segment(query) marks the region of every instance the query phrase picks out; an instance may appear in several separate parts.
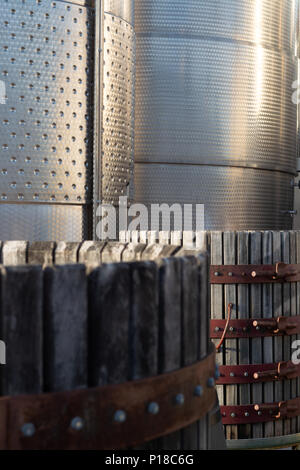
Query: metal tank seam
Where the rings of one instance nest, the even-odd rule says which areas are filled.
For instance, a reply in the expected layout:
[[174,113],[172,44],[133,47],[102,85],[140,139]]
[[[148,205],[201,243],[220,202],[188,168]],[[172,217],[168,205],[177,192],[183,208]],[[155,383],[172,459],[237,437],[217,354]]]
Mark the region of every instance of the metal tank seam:
[[233,44],[237,44],[246,45],[250,47],[261,47],[271,51],[278,52],[282,55],[293,58],[297,59],[297,55],[290,53],[288,49],[284,48],[279,48],[269,45],[264,42],[254,42],[245,40],[241,40],[233,38],[228,38],[220,36],[209,36],[192,34],[183,34],[179,33],[171,34],[164,33],[159,31],[144,33],[136,33],[136,38],[162,38],[173,39],[171,38],[181,39],[205,41],[217,42]]
[[292,171],[286,171],[280,167],[271,167],[273,168],[259,166],[241,165],[233,165],[217,163],[216,164],[210,163],[182,163],[182,161],[175,162],[163,161],[157,162],[159,161],[147,161],[139,160],[135,157],[135,163],[142,165],[161,165],[172,166],[179,165],[182,167],[186,166],[188,167],[192,166],[199,167],[203,166],[206,167],[221,167],[232,168],[249,169],[267,171],[272,171],[287,174],[293,176],[297,176],[297,172],[293,173]]

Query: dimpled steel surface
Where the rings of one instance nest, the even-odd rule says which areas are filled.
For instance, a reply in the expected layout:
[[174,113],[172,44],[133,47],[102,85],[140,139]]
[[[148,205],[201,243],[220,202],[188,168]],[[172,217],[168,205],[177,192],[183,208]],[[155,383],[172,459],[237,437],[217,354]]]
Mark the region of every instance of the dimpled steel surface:
[[89,2],[79,1],[72,2],[41,0],[10,0],[1,2],[0,78],[5,85],[5,98],[0,106],[0,212],[1,216],[0,239],[83,239],[87,234],[86,220],[91,194],[92,149],[92,124],[93,36],[94,10],[86,6]]
[[[102,137],[102,202],[118,205],[119,196],[126,196],[128,192],[128,187],[131,181],[133,172],[134,117],[134,83],[135,61],[135,36],[133,26],[121,17],[105,11],[104,16],[103,76],[103,132]],[[123,14],[130,19],[129,8],[133,3],[132,1],[118,3],[123,5],[125,9],[116,9],[117,13]],[[105,2],[104,6],[114,6],[117,2]]]
[[293,210],[293,189],[290,182],[296,170],[297,106],[292,103],[293,83],[297,78],[298,32],[298,0],[220,0],[216,1],[198,0],[138,0],[135,9],[135,27],[137,38],[136,63],[135,150],[135,202],[180,202],[205,204],[206,229],[291,229],[292,219],[283,212]]

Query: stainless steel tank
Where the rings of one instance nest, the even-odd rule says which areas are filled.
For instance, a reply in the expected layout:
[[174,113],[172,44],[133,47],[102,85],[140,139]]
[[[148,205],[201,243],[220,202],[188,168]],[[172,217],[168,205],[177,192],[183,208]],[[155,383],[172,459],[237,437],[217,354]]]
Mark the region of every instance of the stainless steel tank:
[[11,0],[1,2],[0,79],[4,82],[6,90],[5,104],[0,104],[0,239],[48,240],[53,239],[80,240],[87,235],[89,206],[91,199],[92,145],[92,118],[93,38],[94,11],[82,0],[72,2],[40,0]]
[[131,197],[131,189],[133,181],[134,113],[135,57],[134,0],[99,0],[97,17],[101,17],[98,30],[103,31],[96,40],[101,56],[96,57],[96,89],[96,118],[95,141],[94,202],[94,223],[99,204],[111,204],[118,208],[120,195]]
[[135,201],[141,203],[192,203],[205,204],[205,228],[218,230],[231,229],[291,229],[292,219],[289,213],[293,208],[293,183],[296,170],[297,106],[292,102],[293,84],[297,77],[298,31],[299,1],[295,0],[139,0],[136,5],[135,26],[137,44],[136,57],[135,156]]
[[[132,172],[133,118],[133,100],[132,83],[134,43],[133,27],[133,0],[68,0],[1,0],[0,71],[0,136],[0,240],[20,239],[35,240],[80,240],[92,237],[93,197],[103,199],[102,188],[108,187],[107,196],[112,197],[126,189]],[[93,155],[94,133],[94,97],[94,82],[101,99],[101,109],[97,110],[100,126],[100,155]],[[103,47],[103,51],[95,50],[95,4],[102,4],[101,21],[96,18],[99,28],[96,32]],[[95,194],[95,188],[99,189],[98,181],[102,182],[100,193]]]

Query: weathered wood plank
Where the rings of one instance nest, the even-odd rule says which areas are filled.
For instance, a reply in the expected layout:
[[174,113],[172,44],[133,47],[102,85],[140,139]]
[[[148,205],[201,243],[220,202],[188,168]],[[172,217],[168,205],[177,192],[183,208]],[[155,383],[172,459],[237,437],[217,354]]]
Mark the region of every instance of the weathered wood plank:
[[[224,265],[233,265],[237,263],[236,244],[236,236],[235,232],[224,232]],[[224,298],[225,302],[224,309],[227,314],[229,304],[232,304],[231,313],[231,319],[237,319],[237,290],[235,285],[226,285],[224,291],[225,296]],[[225,340],[224,344],[225,346],[225,364],[238,364],[238,354],[237,350],[238,344],[237,340]],[[238,401],[238,385],[230,385],[226,387],[226,405],[235,405]],[[227,439],[238,439],[238,427],[233,425],[231,426],[226,426],[226,433]]]
[[[158,374],[158,362],[159,328],[158,305],[159,299],[158,294],[159,290],[158,267],[155,263],[150,262],[130,263],[131,275],[131,299],[130,336],[130,380],[140,379],[153,376]],[[155,441],[140,447],[146,449],[157,449],[158,443]]]
[[87,341],[88,337],[88,314],[87,291],[87,282],[85,266],[81,265],[70,265],[50,267],[46,268],[44,272],[44,374],[45,383],[43,391],[54,392],[87,387],[88,351]]
[[[182,258],[182,344],[182,367],[190,365],[194,363],[198,360],[199,352],[199,344],[200,340],[199,335],[199,301],[198,297],[199,289],[198,266],[197,259],[193,257],[189,258]],[[198,440],[198,423],[194,423],[182,431],[182,450],[197,450],[199,445]]]
[[130,240],[131,242],[136,244],[140,243],[140,235],[139,231],[132,231],[131,234],[131,240]]
[[3,243],[2,252],[2,264],[6,266],[18,266],[27,264],[27,252],[28,242],[24,241],[7,241]]
[[[197,322],[198,336],[198,360],[202,360],[207,355],[210,344],[210,330],[209,326],[210,320],[210,301],[208,279],[208,274],[209,266],[208,257],[205,253],[197,256],[198,272],[198,297],[197,301],[198,305],[198,318]],[[218,437],[215,441],[213,434],[218,433],[218,426],[220,425],[210,427],[210,422],[213,418],[214,410],[198,422],[198,450],[215,449],[218,447]],[[221,428],[221,434],[224,431]],[[223,439],[225,440],[225,437],[223,433]]]
[[106,264],[94,270],[89,277],[89,316],[90,320],[89,327],[89,386],[99,386],[107,384],[113,384],[125,382],[130,379],[129,364],[129,350],[130,340],[129,335],[130,313],[130,270],[128,264],[124,263],[120,264]]
[[54,252],[56,244],[55,242],[33,242],[29,244],[28,251],[28,264],[33,265],[40,265],[45,266],[54,264]]
[[[284,283],[283,286],[283,296],[282,300],[283,304],[283,312],[284,316],[291,316],[291,287],[290,283]],[[288,232],[282,232],[282,248],[283,262],[288,264],[290,261],[290,240]],[[284,336],[283,341],[283,360],[287,361],[291,360],[291,338],[288,336]],[[291,382],[285,379],[284,383],[283,392],[284,392],[283,399],[287,400],[291,399]],[[284,420],[284,434],[287,435],[291,433],[291,420]]]
[[[262,288],[262,314],[263,318],[273,318],[273,309],[272,286],[271,284],[265,284]],[[272,236],[272,232],[267,231],[262,233],[262,260],[263,264],[273,264],[272,245],[273,241]],[[274,363],[273,348],[273,338],[263,338],[263,363]],[[274,402],[274,383],[265,383],[263,386],[263,399],[264,403],[270,403]],[[270,422],[264,424],[264,437],[274,437],[274,422]]]
[[[181,264],[181,260],[176,258],[169,258],[161,261],[159,272],[159,364],[158,362],[159,373],[164,373],[176,370],[181,367],[181,298],[182,294],[181,277],[182,273]],[[181,433],[178,431],[168,436],[162,437],[159,441],[158,448],[162,450],[181,450]]]
[[169,257],[174,255],[177,251],[179,247],[175,247],[172,245],[162,245],[158,243],[150,243],[145,249],[142,254],[142,260],[146,261],[150,261],[155,260],[159,258]]
[[182,246],[182,232],[178,231],[173,231],[172,230],[171,235],[170,243],[175,246]]
[[38,266],[26,266],[24,267],[13,267],[1,268],[0,277],[0,337],[6,344],[6,366],[2,367],[0,378],[0,389],[2,395],[12,395],[33,393],[41,393],[43,384],[42,344],[43,340],[43,327],[42,323],[43,309],[43,275],[42,268]]
[[[283,296],[282,288],[283,287],[279,284],[273,286],[273,315],[276,317],[282,316],[283,312],[282,307],[282,294]],[[282,262],[282,251],[281,232],[273,232],[273,263]],[[274,361],[278,362],[282,361],[283,357],[283,337],[276,337],[273,339],[274,357]],[[274,395],[275,401],[282,401],[283,395],[283,382],[276,382],[274,385]],[[275,429],[275,436],[283,436],[283,423],[281,420],[277,420],[274,427]]]
[[[211,319],[225,319],[223,305],[224,307],[224,299],[223,286],[219,285],[211,285]],[[211,232],[210,237],[211,259],[211,264],[216,265],[223,265],[223,236],[222,232]],[[223,384],[216,387],[218,394],[220,405],[225,405],[225,396]],[[222,348],[216,355],[216,360],[218,365],[224,365],[224,352]],[[212,340],[216,346],[219,342],[219,340]]]
[[[238,301],[237,314],[237,318],[242,319],[247,319],[250,317],[249,306],[249,289],[248,285],[243,285],[239,284],[237,288]],[[237,232],[237,246],[238,264],[250,264],[249,251],[250,247],[249,242],[249,232]],[[246,365],[251,363],[250,350],[250,339],[240,339],[238,342],[238,363],[242,365]],[[240,405],[247,405],[251,403],[251,395],[250,384],[239,385],[238,389],[239,393],[239,401]],[[238,435],[239,439],[251,439],[251,425],[241,425],[238,429]]]
[[[251,318],[260,318],[262,315],[262,286],[254,284],[250,286],[250,312]],[[262,232],[250,232],[250,264],[262,264]],[[262,338],[252,338],[251,364],[259,364],[263,362]],[[263,403],[263,391],[262,384],[252,384],[252,398],[255,403]],[[263,438],[263,424],[255,424],[252,426],[253,438]]]
[[78,261],[79,254],[79,250],[81,245],[81,243],[77,242],[64,242],[62,241],[57,243],[54,254],[54,262],[56,265],[71,264],[76,264]]
[[139,242],[143,244],[148,244],[148,232],[146,231],[140,231],[139,234]]
[[101,265],[101,254],[106,245],[106,242],[102,242],[84,241],[79,250],[78,259],[79,263],[86,265],[89,272],[93,269]]
[[[291,305],[290,303],[291,316],[297,316],[297,283],[291,283],[290,288],[290,299]],[[290,233],[290,264],[297,264],[297,247],[296,232],[292,231]],[[291,398],[297,398],[297,379],[291,380]],[[297,422],[297,418],[291,419],[291,433],[294,434],[298,432]],[[297,340],[297,335],[295,335],[290,337],[290,348],[291,346],[290,355],[290,361],[292,356],[292,347],[295,340]]]
[[163,245],[169,245],[171,240],[171,232],[169,231],[163,231],[159,232],[159,243]]
[[101,257],[102,263],[105,263],[120,262],[122,258],[122,254],[127,246],[127,243],[113,242],[108,242],[101,252]]
[[196,249],[200,251],[206,251],[208,248],[208,236],[209,236],[208,232],[204,231],[199,231],[197,232],[196,233],[196,238],[195,242],[196,246]]
[[122,261],[125,262],[139,261],[142,260],[142,255],[145,249],[146,249],[146,245],[140,243],[136,243],[132,242],[127,245],[122,254]]
[[196,232],[190,231],[184,231],[183,234],[182,238],[183,242],[183,246],[187,249],[195,249],[196,240],[195,233]]
[[[296,255],[297,263],[300,264],[300,231],[296,231]],[[296,293],[297,297],[296,304],[296,315],[300,315],[300,282],[296,283]],[[297,381],[297,397],[300,397],[300,378],[298,378]],[[297,420],[297,430],[300,430],[300,417],[298,417]],[[300,335],[297,335],[296,339],[299,341],[300,339]]]

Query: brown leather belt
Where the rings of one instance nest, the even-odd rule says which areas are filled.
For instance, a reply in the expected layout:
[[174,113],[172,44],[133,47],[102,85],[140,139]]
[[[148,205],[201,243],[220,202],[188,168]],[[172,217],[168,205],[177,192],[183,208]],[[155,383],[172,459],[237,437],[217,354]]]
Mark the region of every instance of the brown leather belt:
[[249,284],[272,283],[299,282],[300,280],[300,264],[292,264],[278,263],[275,265],[211,265],[210,270],[210,284]]
[[[231,319],[228,326],[225,339],[269,337],[271,336],[294,335],[300,334],[300,316],[293,316],[291,317],[282,317],[266,319],[262,318],[250,319]],[[210,323],[210,335],[212,339],[217,339],[222,337],[227,321],[222,319],[212,319]]]
[[215,352],[213,347],[211,353],[203,360],[191,366],[169,373],[138,381],[128,382],[118,385],[110,385],[97,388],[56,393],[27,396],[4,397],[0,398],[0,449],[63,449],[67,450],[72,449],[120,449],[138,445],[183,428],[205,416],[216,405],[215,378]]
[[286,380],[294,379],[300,377],[300,364],[296,365],[291,361],[286,362],[282,362],[270,364],[258,364],[238,365],[232,366],[228,365],[224,366],[219,366],[219,377],[217,381],[217,385],[243,384],[267,382]]
[[252,424],[275,421],[281,419],[294,418],[300,416],[300,398],[296,398],[288,401],[272,403],[271,404],[228,406],[221,406],[222,421],[224,425]]

